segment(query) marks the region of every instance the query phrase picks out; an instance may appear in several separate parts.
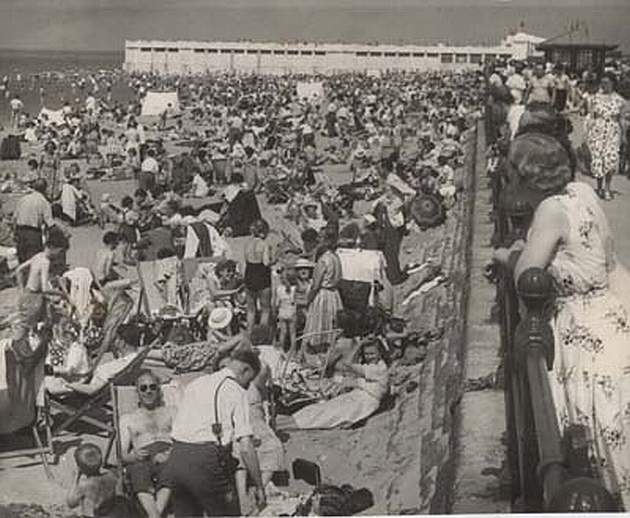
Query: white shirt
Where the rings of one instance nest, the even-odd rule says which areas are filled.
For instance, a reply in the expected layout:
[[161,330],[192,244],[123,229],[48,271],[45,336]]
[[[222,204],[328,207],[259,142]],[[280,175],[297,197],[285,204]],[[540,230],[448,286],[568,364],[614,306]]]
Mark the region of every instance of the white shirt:
[[159,165],[156,159],[154,158],[149,156],[142,162],[141,169],[144,172],[157,173],[159,170]]
[[[234,377],[232,371],[227,367],[210,375],[201,376],[190,383],[184,391],[178,412],[172,427],[172,438],[176,441],[187,443],[197,443],[218,442],[212,430],[212,426],[215,422],[215,408],[214,403],[216,390],[220,383],[227,377]],[[233,380],[227,380],[221,386],[218,395],[218,417],[222,427],[221,444],[226,445],[240,438],[253,435],[249,412],[249,403],[246,390]]]
[[209,189],[207,182],[198,174],[193,177],[192,184],[193,196],[198,197],[204,197],[208,195]]

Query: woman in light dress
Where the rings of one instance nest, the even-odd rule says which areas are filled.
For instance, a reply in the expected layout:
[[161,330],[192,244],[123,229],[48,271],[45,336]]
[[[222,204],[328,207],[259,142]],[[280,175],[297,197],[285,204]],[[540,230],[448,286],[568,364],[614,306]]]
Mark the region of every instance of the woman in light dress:
[[600,90],[595,94],[589,97],[587,101],[588,111],[587,144],[591,154],[591,170],[593,175],[597,180],[597,195],[606,200],[612,200],[611,184],[613,175],[619,172],[620,164],[620,153],[622,141],[625,137],[621,130],[620,114],[625,101],[614,89],[616,80],[613,74],[604,74],[600,81]]
[[[619,286],[621,278],[629,279],[626,271],[616,263],[613,243],[606,217],[592,188],[584,183],[574,182],[566,149],[550,137],[530,133],[512,143],[509,160],[518,165],[521,188],[530,190],[539,200],[526,242],[517,243],[513,250],[498,250],[495,257],[502,262],[507,259],[506,252],[523,249],[515,268],[515,280],[527,269],[534,267],[545,268],[553,277],[556,289],[555,316],[552,323],[555,342],[555,361],[549,378],[560,428],[564,433],[572,425],[584,425],[589,433],[588,442],[592,473],[630,510],[630,326],[628,294],[620,294],[627,286]],[[518,150],[522,143],[528,148],[524,154]]]

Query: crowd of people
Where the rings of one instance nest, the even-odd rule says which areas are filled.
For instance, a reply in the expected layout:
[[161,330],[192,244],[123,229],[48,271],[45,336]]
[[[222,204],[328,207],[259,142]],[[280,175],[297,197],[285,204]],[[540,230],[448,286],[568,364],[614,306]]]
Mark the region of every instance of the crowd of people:
[[[315,78],[219,75],[209,78],[96,76],[72,88],[84,94],[80,102],[65,101],[62,111],[28,117],[19,97],[11,95],[12,123],[24,149],[42,154],[23,158],[29,169],[7,180],[5,193],[21,194],[11,218],[3,218],[6,231],[15,238],[2,253],[16,264],[19,303],[7,349],[17,352],[20,364],[44,362],[43,388],[52,398],[95,395],[149,347],[148,359],[171,373],[198,371],[199,375],[182,390],[175,405],[165,403],[160,375],[145,369],[136,375],[138,410],[120,419],[121,454],[133,491],[146,515],[158,518],[171,508],[176,516],[235,515],[264,507],[268,494],[274,491],[273,474],[286,468],[279,429],[345,428],[368,420],[388,397],[391,348],[387,347],[387,331],[395,319],[394,289],[405,283],[436,286],[445,279],[438,264],[401,264],[401,243],[407,234],[442,224],[464,188],[465,135],[476,125],[483,98],[484,78],[480,72],[450,73],[388,73],[378,77],[354,74]],[[67,503],[93,516],[115,490],[98,447],[86,443],[75,452],[79,473]],[[101,243],[89,268],[66,264],[76,225],[100,229]],[[176,92],[178,103],[169,102],[153,120],[142,116],[143,98],[154,89]],[[91,191],[119,179],[134,187],[119,200],[106,191],[96,200]],[[318,83],[321,95],[300,99],[295,86],[304,80]],[[133,93],[127,107],[111,99],[118,80]],[[280,416],[269,400],[286,407]]]

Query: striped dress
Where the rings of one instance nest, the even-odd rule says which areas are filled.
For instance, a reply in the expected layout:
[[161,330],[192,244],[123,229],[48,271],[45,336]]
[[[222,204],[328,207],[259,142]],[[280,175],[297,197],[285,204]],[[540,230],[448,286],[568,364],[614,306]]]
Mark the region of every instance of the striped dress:
[[322,334],[336,328],[337,313],[342,309],[342,302],[337,287],[341,277],[341,261],[334,251],[326,251],[319,259],[316,265],[314,273],[314,286],[318,285],[320,279],[318,291],[308,309],[306,324],[303,335],[316,335],[305,339],[306,344],[317,349],[323,345],[331,343],[334,338],[332,334]]

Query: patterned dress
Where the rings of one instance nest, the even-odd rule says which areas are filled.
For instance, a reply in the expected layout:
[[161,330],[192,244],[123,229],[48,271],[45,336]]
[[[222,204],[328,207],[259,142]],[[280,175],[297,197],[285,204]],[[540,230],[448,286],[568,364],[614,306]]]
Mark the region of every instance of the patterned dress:
[[609,283],[606,248],[610,241],[607,220],[591,187],[582,183],[570,183],[566,194],[555,196],[565,211],[570,227],[568,239],[559,245],[549,268],[556,282],[557,294],[554,328],[556,357],[550,379],[561,431],[572,425],[584,425],[589,431],[589,448],[593,469],[612,494],[621,497],[626,509],[630,509],[630,330],[629,311],[620,297],[613,292],[614,286]]
[[335,337],[331,334],[320,334],[335,329],[337,314],[343,308],[341,298],[337,288],[339,282],[341,278],[341,262],[336,253],[331,251],[326,251],[319,259],[316,265],[314,273],[314,279],[322,279],[319,289],[308,309],[306,324],[303,335],[316,335],[305,339],[306,343],[314,347],[330,344]]
[[619,115],[624,102],[623,98],[616,93],[608,94],[598,93],[589,97],[590,107],[587,128],[587,141],[592,157],[592,173],[595,178],[601,178],[615,174],[619,170],[621,135],[621,128],[619,122]]

